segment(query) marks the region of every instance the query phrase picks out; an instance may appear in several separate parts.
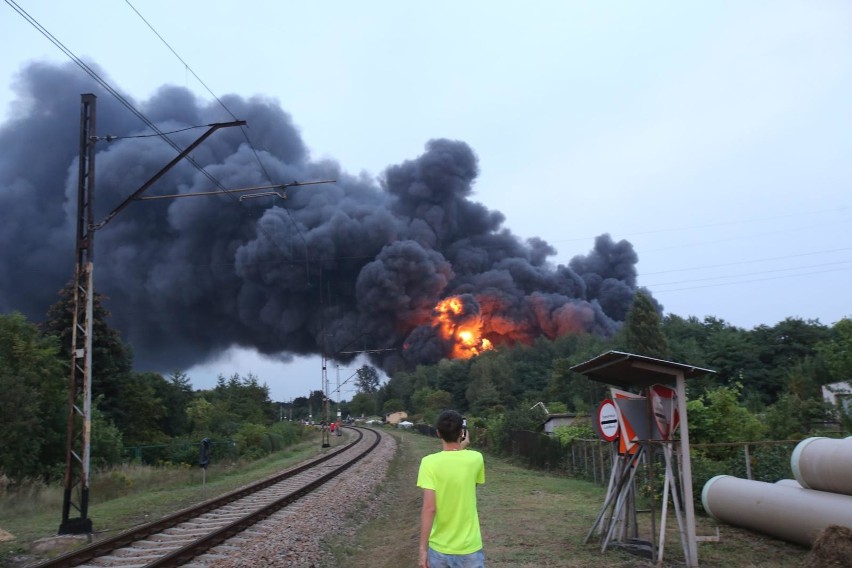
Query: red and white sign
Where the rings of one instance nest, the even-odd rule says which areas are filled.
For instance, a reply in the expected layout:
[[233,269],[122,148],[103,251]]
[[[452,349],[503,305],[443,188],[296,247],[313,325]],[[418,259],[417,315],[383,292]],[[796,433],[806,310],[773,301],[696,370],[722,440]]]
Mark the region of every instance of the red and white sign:
[[641,438],[636,432],[636,427],[642,427],[643,421],[638,421],[635,428],[627,418],[623,406],[638,402],[641,407],[645,399],[640,395],[617,389],[611,387],[612,398],[617,410],[620,430],[619,443],[619,448],[618,450],[620,454],[634,454],[638,449],[637,441]]
[[650,395],[655,421],[662,439],[669,440],[679,425],[680,418],[677,406],[677,394],[675,390],[669,387],[661,385],[653,385],[650,389]]
[[611,442],[618,438],[619,426],[618,412],[612,400],[606,399],[599,406],[597,414],[597,423],[599,433],[604,440]]

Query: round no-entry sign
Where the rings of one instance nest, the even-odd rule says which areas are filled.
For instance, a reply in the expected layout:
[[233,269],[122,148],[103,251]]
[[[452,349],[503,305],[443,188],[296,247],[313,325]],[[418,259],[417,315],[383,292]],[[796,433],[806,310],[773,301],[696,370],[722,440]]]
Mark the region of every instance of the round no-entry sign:
[[612,400],[606,399],[599,406],[597,415],[598,427],[599,432],[602,438],[607,441],[613,441],[618,438],[619,428],[618,414],[615,405]]

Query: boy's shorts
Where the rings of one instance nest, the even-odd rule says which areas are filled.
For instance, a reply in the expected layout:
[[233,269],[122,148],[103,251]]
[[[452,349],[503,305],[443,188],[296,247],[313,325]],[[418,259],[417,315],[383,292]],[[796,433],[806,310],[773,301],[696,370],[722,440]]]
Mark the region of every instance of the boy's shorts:
[[470,554],[462,555],[453,555],[443,554],[436,551],[429,547],[428,550],[428,557],[430,568],[485,568],[485,557],[483,549]]

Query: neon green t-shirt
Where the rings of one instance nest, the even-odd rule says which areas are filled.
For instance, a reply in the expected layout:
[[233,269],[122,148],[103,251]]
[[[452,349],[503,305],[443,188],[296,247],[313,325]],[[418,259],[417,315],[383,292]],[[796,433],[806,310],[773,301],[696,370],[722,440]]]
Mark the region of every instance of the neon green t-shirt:
[[436,551],[445,554],[468,554],[479,551],[482,547],[482,542],[477,509],[476,484],[484,483],[484,461],[481,453],[473,450],[462,450],[458,451],[443,451],[426,456],[422,459],[417,480],[417,486],[423,489],[429,489],[435,491],[436,511],[429,539],[429,546]]

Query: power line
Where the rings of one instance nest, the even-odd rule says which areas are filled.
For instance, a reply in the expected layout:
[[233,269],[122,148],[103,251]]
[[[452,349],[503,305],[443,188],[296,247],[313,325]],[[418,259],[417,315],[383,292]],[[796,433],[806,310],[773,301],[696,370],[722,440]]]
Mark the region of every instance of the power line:
[[702,241],[695,243],[684,242],[669,246],[646,250],[643,252],[657,252],[688,247],[692,247],[736,241],[745,239],[752,240],[758,237],[763,237],[816,229],[821,230],[830,225],[848,225],[848,220],[840,220],[832,223],[820,222],[816,224],[766,232],[756,233],[734,236],[728,238],[706,241]]
[[788,268],[784,268],[746,273],[723,276],[716,276],[669,282],[654,284],[645,284],[649,287],[656,286],[661,286],[706,281],[720,280],[732,278],[737,278],[745,276],[750,276],[783,272],[787,272],[804,269],[819,268],[830,266],[842,265],[852,263],[852,260],[841,261],[812,265]]
[[[112,135],[100,136],[96,136],[92,137],[93,140],[98,141],[103,140],[109,142],[116,140],[139,138],[144,138],[162,136],[159,134],[154,134],[135,135],[123,136]],[[196,125],[163,133],[164,134],[173,134],[195,129],[213,126],[211,123],[206,125]]]
[[664,274],[675,272],[681,272],[697,270],[702,270],[712,268],[716,268],[746,264],[751,264],[761,262],[766,262],[823,254],[852,250],[852,247],[846,247],[835,249],[790,255],[749,260],[693,267],[673,269],[653,272],[642,272],[642,277],[651,275]]
[[[124,1],[172,53],[199,82],[226,112],[235,120],[237,120],[235,116],[219,97],[215,94],[201,78],[141,13],[133,5],[129,0]],[[240,130],[245,138],[260,168],[263,172],[267,180],[270,184],[274,183],[267,169],[263,163],[254,144],[252,142],[247,132],[247,128],[241,127]],[[309,259],[307,242],[299,226],[296,222],[288,208],[284,208],[288,215],[305,247],[306,255],[306,277],[309,278],[309,272],[308,265]],[[258,227],[276,248],[278,248],[277,244],[273,240],[258,223]],[[284,252],[279,248],[279,252],[284,256]]]
[[[678,227],[668,227],[650,230],[633,232],[628,233],[624,238],[631,238],[641,235],[646,235],[690,231],[698,229],[710,228],[777,220],[789,218],[797,218],[808,215],[821,215],[827,213],[832,213],[845,212],[849,210],[850,206],[837,206],[828,209],[806,212],[799,212],[783,215],[768,217],[762,217],[729,221],[699,225],[694,225]],[[554,243],[565,242],[587,241],[596,238],[596,236],[576,237],[550,241]]]
[[851,266],[846,268],[841,268],[808,272],[762,278],[743,280],[732,282],[718,283],[662,290],[655,289],[655,287],[664,286],[666,284],[659,284],[646,287],[659,293],[665,293],[723,286],[727,286],[748,283],[782,279],[803,276],[850,270]]
[[[184,66],[186,70],[190,72],[225,111],[235,120],[237,119],[228,107],[224,103],[207,85],[189,65],[153,26],[133,5],[129,0],[125,0],[126,3],[161,41]],[[269,174],[261,160],[245,129],[241,128],[242,132],[254,154],[259,165],[270,183],[273,183]]]
[[[105,80],[67,47],[13,0],[5,0],[7,4],[59,49],[119,102],[178,152],[182,151],[179,145],[170,138],[142,113],[137,109]],[[191,157],[186,155],[186,160],[190,162],[193,166],[219,188],[225,191],[224,186]]]
[[[83,61],[25,10],[13,0],[5,0],[8,5],[59,49],[119,102],[174,149],[178,153],[182,152],[182,148],[162,131],[96,72]],[[187,155],[185,159],[191,164],[222,192],[227,195],[233,200],[238,202],[238,198],[230,194],[224,185],[191,157]],[[286,254],[260,223],[256,223],[256,229],[266,237],[272,245],[286,259]],[[262,171],[272,183],[270,176],[244,130],[240,128],[254,153]],[[294,223],[307,249],[307,244],[299,228],[286,208],[290,218]],[[213,95],[216,99],[230,115],[234,116],[218,98]],[[306,256],[306,271],[308,261]]]

